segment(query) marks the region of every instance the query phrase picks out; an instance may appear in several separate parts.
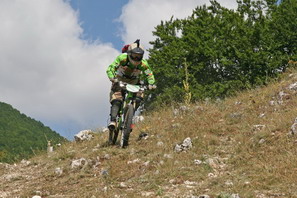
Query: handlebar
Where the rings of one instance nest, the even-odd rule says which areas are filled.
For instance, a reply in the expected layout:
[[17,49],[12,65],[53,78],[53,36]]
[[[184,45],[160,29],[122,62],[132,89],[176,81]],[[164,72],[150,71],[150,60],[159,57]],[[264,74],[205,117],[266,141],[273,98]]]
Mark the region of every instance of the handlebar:
[[[141,91],[155,89],[158,87],[155,85],[146,85],[142,82],[140,82],[140,89]],[[130,84],[122,81],[120,81],[117,79],[114,80],[115,83],[119,83],[119,86],[122,88],[126,88],[127,84]]]

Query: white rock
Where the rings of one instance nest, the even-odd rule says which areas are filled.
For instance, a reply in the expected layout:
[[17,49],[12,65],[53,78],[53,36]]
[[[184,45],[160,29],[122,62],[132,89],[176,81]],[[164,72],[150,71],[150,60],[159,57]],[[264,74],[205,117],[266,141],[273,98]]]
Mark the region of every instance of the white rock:
[[31,162],[24,159],[21,161],[21,164],[27,166],[31,164]]
[[216,178],[217,176],[217,175],[213,173],[209,173],[208,176],[208,177],[212,178]]
[[265,142],[265,138],[264,140],[263,138],[259,140],[259,144],[263,144]]
[[280,91],[279,94],[278,94],[281,100],[286,97],[290,95],[284,92],[285,91]]
[[81,131],[77,134],[74,136],[76,142],[88,140],[90,140],[94,137],[92,131],[90,130],[83,130]]
[[10,173],[12,174],[4,175],[3,177],[4,179],[10,181],[15,180],[20,177],[20,175],[16,173]]
[[42,195],[42,192],[40,191],[35,191],[36,195]]
[[248,181],[244,182],[245,185],[249,185],[252,184]]
[[175,152],[180,152],[190,150],[188,149],[192,148],[192,141],[190,137],[187,137],[183,142],[182,144],[176,144],[175,148]]
[[206,163],[211,167],[214,169],[218,169],[219,167],[219,161],[216,159],[215,159],[210,158],[206,160]]
[[144,197],[150,197],[156,194],[153,192],[141,192],[141,196]]
[[53,151],[53,146],[49,146],[48,148],[47,146],[47,151],[48,153],[52,153]]
[[150,164],[150,161],[147,161],[142,165],[147,166]]
[[122,188],[127,188],[128,187],[124,182],[120,182],[120,185],[118,185]]
[[127,162],[127,164],[132,164],[137,163],[141,161],[138,157],[137,159],[130,161]]
[[265,128],[267,126],[263,125],[259,125],[261,124],[257,125],[253,125],[253,129],[254,131],[257,130],[259,131]]
[[102,190],[102,191],[107,192],[108,191],[108,187],[106,185]]
[[133,118],[133,122],[136,123],[143,122],[144,120],[144,118],[141,114],[140,116],[136,116]]
[[225,184],[226,186],[230,186],[229,187],[234,185],[232,181],[226,181]]
[[60,176],[61,175],[63,174],[63,170],[59,167],[55,169],[55,174]]
[[162,165],[164,165],[165,162],[162,160],[160,160],[159,164]]
[[172,154],[164,154],[164,158],[172,159],[173,158]]
[[186,112],[184,111],[189,111],[190,109],[190,107],[186,106],[182,105],[184,106],[180,106],[180,110]]
[[111,159],[110,155],[109,154],[105,154],[103,158],[107,160]]
[[194,162],[194,164],[198,165],[202,164],[202,161],[197,159],[195,159]]
[[186,180],[185,182],[184,180],[184,184],[187,185],[197,185],[197,182],[194,182]]
[[182,152],[183,150],[182,146],[178,144],[175,146],[175,152]]
[[292,84],[290,84],[288,88],[291,90],[297,91],[297,82],[296,82]]
[[1,191],[0,192],[0,197],[3,198],[1,197],[5,198],[3,197],[8,197],[8,193]]
[[74,169],[82,168],[87,162],[88,161],[84,158],[79,158],[81,159],[73,160],[71,164],[71,168]]
[[187,148],[189,148],[187,149],[192,148],[192,141],[190,137],[189,137],[184,140],[182,146],[183,144],[183,147]]
[[293,125],[292,125],[289,133],[292,135],[293,135],[297,134],[297,116],[294,121]]
[[179,123],[172,124],[172,127],[175,128],[180,128],[181,126],[181,124],[180,123]]
[[159,141],[157,144],[158,147],[161,147],[165,144],[163,142]]
[[174,108],[173,113],[174,116],[178,116],[179,114],[179,110],[175,109]]
[[177,181],[174,179],[173,179],[169,180],[170,185],[171,184],[173,184]]
[[276,102],[272,100],[272,101],[269,102],[270,105],[273,106],[277,103]]

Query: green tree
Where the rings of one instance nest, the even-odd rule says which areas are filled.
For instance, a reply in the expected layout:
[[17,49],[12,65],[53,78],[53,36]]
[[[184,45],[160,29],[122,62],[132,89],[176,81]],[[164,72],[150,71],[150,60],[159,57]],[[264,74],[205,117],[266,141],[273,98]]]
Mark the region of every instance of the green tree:
[[153,48],[150,52],[151,56],[149,62],[155,65],[154,71],[158,77],[158,88],[152,98],[159,104],[163,102],[167,103],[174,100],[177,101],[183,101],[183,85],[182,81],[184,77],[183,69],[184,55],[185,51],[181,50],[183,44],[178,36],[180,28],[182,24],[180,20],[175,20],[174,21],[172,17],[171,20],[167,22],[162,21],[160,25],[156,27],[156,31],[154,33],[158,38],[153,42],[150,43],[153,44]]
[[288,59],[296,61],[297,59],[296,53],[297,49],[297,19],[296,21],[297,13],[297,0],[285,0],[278,6],[274,5],[276,4],[271,4],[269,8],[270,16],[268,23],[268,25],[271,35],[271,39],[275,42],[271,42],[271,52],[277,52],[276,57],[280,54],[286,58],[286,59],[282,61],[284,65],[282,66],[286,67],[285,63]]
[[[173,101],[181,102],[186,92],[190,92],[193,100],[197,100],[209,97],[213,98],[228,96],[240,90],[266,84],[270,78],[275,77],[287,67],[288,56],[294,56],[296,49],[296,22],[289,21],[284,30],[276,25],[290,20],[296,17],[296,5],[289,0],[285,1],[279,8],[271,0],[263,1],[238,0],[238,6],[237,10],[233,10],[222,7],[218,2],[214,0],[209,7],[201,6],[194,9],[193,14],[187,18],[182,20],[179,19],[162,22],[158,25],[153,33],[156,37],[156,40],[150,43],[154,46],[150,51],[150,56],[149,60],[152,65],[157,65],[154,69],[157,78],[158,88],[153,96],[155,103],[159,104],[163,103],[169,103]],[[186,77],[190,86],[188,91],[183,90],[183,82]],[[288,8],[285,6],[291,6],[290,11],[290,17],[286,18],[282,12]],[[186,58],[188,75],[185,77],[183,62]],[[280,39],[277,37],[283,32],[291,32]]]

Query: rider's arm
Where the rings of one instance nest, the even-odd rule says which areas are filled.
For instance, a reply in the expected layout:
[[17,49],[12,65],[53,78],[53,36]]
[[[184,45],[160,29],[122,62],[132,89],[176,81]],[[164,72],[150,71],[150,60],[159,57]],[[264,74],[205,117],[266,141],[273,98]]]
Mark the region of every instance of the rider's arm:
[[117,56],[113,63],[109,65],[106,72],[109,79],[112,79],[116,77],[116,72],[119,66],[120,65],[126,61],[127,60],[127,56],[126,54],[122,54],[118,56]]
[[147,61],[145,60],[143,60],[142,63],[142,70],[149,84],[151,85],[155,84],[155,79],[152,71]]

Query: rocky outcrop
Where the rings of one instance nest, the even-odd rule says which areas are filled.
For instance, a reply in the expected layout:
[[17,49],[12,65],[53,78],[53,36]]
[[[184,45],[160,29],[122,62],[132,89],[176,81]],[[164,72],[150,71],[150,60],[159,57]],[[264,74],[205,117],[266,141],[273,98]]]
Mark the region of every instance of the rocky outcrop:
[[190,149],[191,147],[192,149],[192,141],[190,137],[188,137],[180,144],[176,144],[174,150],[174,151],[179,153],[180,152],[186,151]]
[[91,140],[94,136],[93,137],[93,132],[90,130],[83,130],[81,131],[77,134],[74,136],[75,141],[78,142],[84,141],[88,140],[87,141]]

